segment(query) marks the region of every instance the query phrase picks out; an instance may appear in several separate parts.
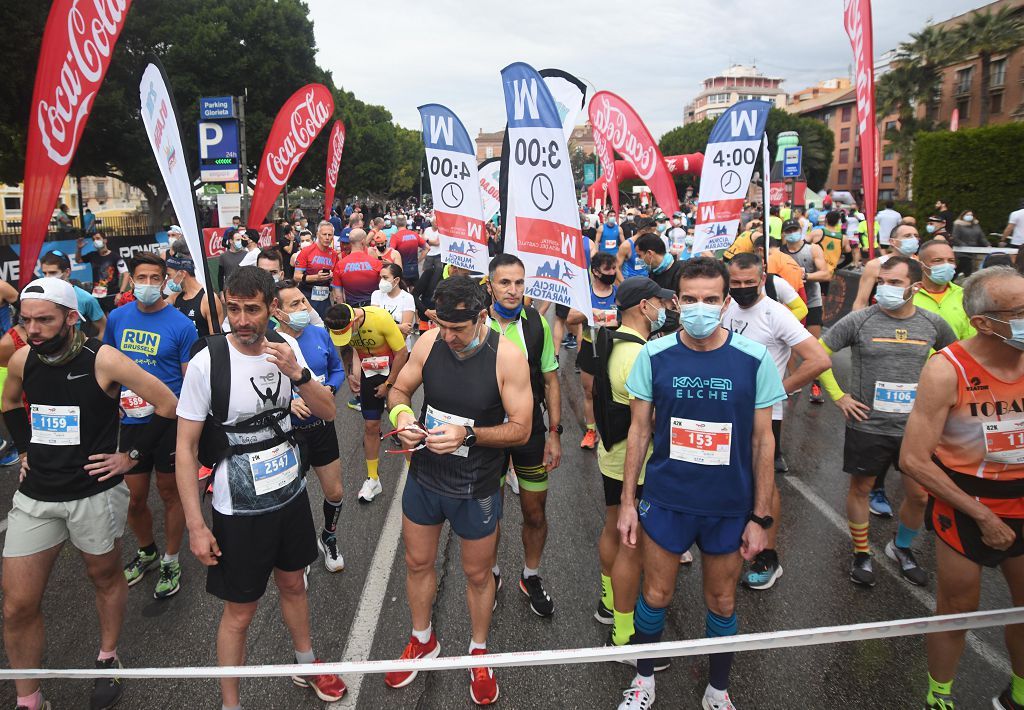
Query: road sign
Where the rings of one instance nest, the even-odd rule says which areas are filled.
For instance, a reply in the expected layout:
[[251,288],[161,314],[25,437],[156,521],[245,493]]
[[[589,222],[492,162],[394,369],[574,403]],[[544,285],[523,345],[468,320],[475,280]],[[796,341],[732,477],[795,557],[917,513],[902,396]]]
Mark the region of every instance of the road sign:
[[802,146],[792,146],[784,148],[783,159],[783,178],[795,178],[799,176],[801,172],[802,162]]
[[198,123],[198,133],[200,160],[200,179],[204,182],[220,182],[237,181],[239,177],[239,152],[238,123],[236,119],[204,120]]
[[596,181],[596,166],[591,163],[585,163],[583,166],[583,175],[584,185],[588,186],[592,184]]
[[223,194],[226,192],[224,184],[214,183],[208,183],[203,185],[203,195],[214,195]]
[[199,115],[200,119],[227,119],[236,117],[234,103],[234,97],[230,96],[225,96],[221,97],[201,97],[199,103]]

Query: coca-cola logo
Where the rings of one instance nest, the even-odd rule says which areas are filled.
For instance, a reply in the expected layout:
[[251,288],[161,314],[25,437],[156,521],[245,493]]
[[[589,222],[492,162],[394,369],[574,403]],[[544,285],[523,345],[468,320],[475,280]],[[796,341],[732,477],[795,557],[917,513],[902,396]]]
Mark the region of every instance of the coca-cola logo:
[[595,150],[599,157],[604,174],[608,176],[609,181],[614,175],[615,169],[613,156],[603,136],[598,132],[594,132],[594,136]]
[[614,149],[625,157],[635,168],[639,177],[645,181],[649,180],[655,173],[657,148],[648,141],[634,134],[629,125],[630,121],[624,112],[612,105],[608,98],[601,96],[596,110],[591,110],[591,119],[596,134],[601,133]]
[[860,0],[846,0],[844,15],[845,30],[850,38],[855,57],[857,70],[856,75],[856,93],[858,117],[858,132],[863,137],[867,137],[868,131],[867,117],[875,113],[871,109],[873,74],[873,67],[867,59],[865,43],[869,39],[865,37]]
[[[49,54],[64,55],[59,71],[51,77],[41,77],[36,87],[36,117],[42,143],[50,160],[59,165],[68,165],[74,155],[78,140],[107,66],[117,38],[123,26],[130,0],[93,0],[88,4],[74,0],[68,9],[65,23],[67,34],[47,43],[43,51]],[[47,24],[56,32],[61,19],[52,16]],[[49,57],[43,56],[40,63],[42,68]]]
[[323,101],[316,98],[316,89],[310,89],[299,104],[295,106],[287,123],[289,129],[277,150],[268,150],[265,158],[268,178],[276,185],[283,186],[305,154],[312,142],[329,119],[331,111]]
[[336,186],[337,182],[339,168],[345,141],[345,133],[339,122],[336,130],[332,136],[331,153],[327,175],[330,186]]

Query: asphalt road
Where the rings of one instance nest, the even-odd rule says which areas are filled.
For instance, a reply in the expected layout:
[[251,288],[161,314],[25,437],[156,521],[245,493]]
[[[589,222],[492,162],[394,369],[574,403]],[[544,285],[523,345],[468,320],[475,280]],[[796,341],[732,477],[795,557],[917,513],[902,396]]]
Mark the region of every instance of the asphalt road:
[[[784,503],[779,548],[785,573],[774,589],[762,592],[739,590],[737,606],[741,634],[923,616],[933,613],[934,579],[923,590],[905,583],[882,552],[896,522],[873,519],[870,535],[879,578],[875,589],[856,588],[847,577],[851,547],[843,515],[847,475],[841,472],[842,417],[832,405],[811,406],[805,398],[793,403],[783,440],[792,472],[778,479]],[[552,619],[535,617],[514,581],[522,565],[517,498],[507,492],[500,556],[505,578],[488,644],[494,652],[603,646],[609,629],[591,618],[600,590],[596,544],[605,509],[594,454],[577,448],[583,430],[580,391],[568,356],[563,352],[564,459],[554,475],[548,501],[550,532],[541,572],[556,608]],[[410,620],[405,602],[403,549],[396,528],[398,505],[389,519],[402,459],[386,456],[380,467],[385,493],[370,505],[359,505],[354,498],[362,481],[361,418],[342,403],[337,417],[347,496],[338,531],[347,569],[333,576],[317,563],[309,577],[315,652],[325,660],[397,658],[409,636]],[[730,692],[738,707],[762,709],[852,707],[921,708],[927,683],[923,639],[911,637],[739,654],[735,661]],[[186,551],[182,592],[163,603],[152,599],[152,574],[131,590],[119,655],[131,667],[216,665],[215,636],[221,602],[205,593],[203,567]],[[500,707],[614,708],[632,677],[632,669],[619,663],[499,669]],[[91,589],[75,549],[64,547],[43,601],[47,632],[45,667],[91,667],[99,637]],[[376,708],[471,708],[466,671],[423,673],[404,690],[387,689],[380,676],[346,677],[353,692],[339,707]],[[438,559],[439,587],[433,622],[445,655],[464,655],[470,638],[458,543],[445,528]],[[961,708],[987,708],[1010,674],[999,628],[973,634],[954,688]],[[129,681],[120,708],[218,708],[218,686],[211,680]],[[291,649],[272,584],[250,629],[248,663],[290,663]],[[664,640],[677,640],[704,636],[699,556],[693,566],[681,568]],[[706,659],[677,659],[671,669],[657,676],[657,708],[697,708],[706,682]],[[278,678],[242,682],[244,708],[323,707],[311,693]],[[88,707],[89,681],[45,681],[44,688],[55,709]],[[981,608],[993,609],[1011,606],[999,573],[986,572]],[[12,467],[0,479],[0,512],[6,510],[17,481]],[[922,565],[933,568],[934,546],[926,533],[916,543]],[[309,477],[315,519],[319,522],[320,492],[314,476]],[[0,684],[0,704],[14,706],[13,683]],[[890,475],[889,494],[895,504],[901,499],[899,475]],[[837,370],[842,381],[846,362],[840,357]],[[153,510],[161,511],[154,489]]]

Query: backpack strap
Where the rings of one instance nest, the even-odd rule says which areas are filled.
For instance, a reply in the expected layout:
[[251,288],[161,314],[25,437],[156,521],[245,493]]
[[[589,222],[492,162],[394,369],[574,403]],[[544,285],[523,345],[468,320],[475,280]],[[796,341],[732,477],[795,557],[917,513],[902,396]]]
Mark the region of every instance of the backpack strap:
[[774,281],[774,274],[768,274],[765,284],[765,292],[772,300],[779,301],[778,295]]
[[231,376],[230,353],[226,334],[215,334],[207,337],[207,346],[210,352],[211,370],[211,410],[217,423],[222,424],[227,420],[230,398]]

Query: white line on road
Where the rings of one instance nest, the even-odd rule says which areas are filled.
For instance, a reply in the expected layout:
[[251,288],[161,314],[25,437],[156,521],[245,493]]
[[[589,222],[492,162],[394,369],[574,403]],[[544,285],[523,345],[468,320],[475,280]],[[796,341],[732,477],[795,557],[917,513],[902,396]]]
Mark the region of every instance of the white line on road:
[[[342,659],[343,662],[362,661],[369,660],[381,611],[393,568],[401,530],[401,502],[409,464],[405,462],[396,483],[395,491],[367,575]],[[329,709],[356,708],[364,675],[359,674],[344,678],[348,691],[342,700],[328,705]]]
[[[849,535],[848,521],[837,513],[831,506],[800,479],[788,475],[783,478],[809,502],[837,529],[844,535]],[[967,632],[967,644],[983,659],[1004,674],[1009,674],[1012,670],[1007,660],[989,644],[976,636],[973,632]],[[935,610],[935,597],[924,589],[905,582],[899,572],[886,563],[875,565],[888,573],[903,584],[912,596],[929,610]],[[885,555],[875,555],[875,559],[878,560]]]

